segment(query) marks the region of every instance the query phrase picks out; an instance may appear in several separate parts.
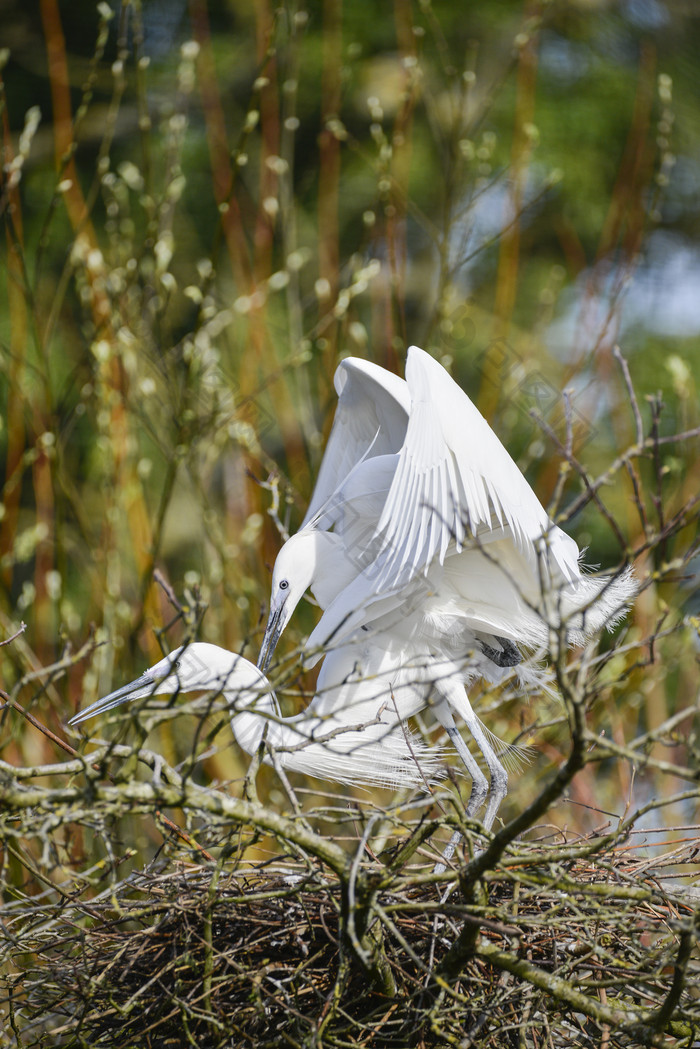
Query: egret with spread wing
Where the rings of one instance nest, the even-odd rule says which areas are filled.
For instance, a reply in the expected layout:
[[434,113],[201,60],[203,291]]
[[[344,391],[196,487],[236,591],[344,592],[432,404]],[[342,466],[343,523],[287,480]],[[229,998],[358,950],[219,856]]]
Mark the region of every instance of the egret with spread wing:
[[[70,719],[73,726],[126,702],[157,695],[206,690],[224,695],[231,712],[231,728],[238,743],[248,754],[255,754],[267,729],[266,742],[282,768],[343,783],[361,783],[396,786],[424,786],[438,776],[439,754],[411,735],[393,714],[388,686],[381,678],[371,681],[346,681],[347,669],[343,652],[331,657],[325,669],[323,690],[301,714],[282,719],[277,699],[266,676],[244,657],[207,643],[195,642],[175,650],[133,681],[107,695]],[[270,761],[269,748],[265,761]]]
[[[447,730],[474,782],[467,814],[474,815],[487,800],[483,823],[490,826],[507,789],[507,772],[470,704],[464,686],[479,675],[496,682],[512,669],[526,679],[520,647],[547,648],[557,638],[577,644],[622,616],[637,587],[629,569],[615,576],[590,576],[581,571],[578,544],[550,520],[524,476],[478,410],[439,363],[417,347],[409,348],[405,381],[369,362],[345,359],[335,373],[338,407],[315,489],[302,529],[284,545],[274,565],[269,616],[258,664],[266,670],[280,635],[304,592],[310,587],[324,612],[306,645],[308,664],[325,652],[357,650],[356,666],[371,665],[365,654],[368,643],[374,656],[385,646],[391,670],[406,687],[399,695],[407,698],[418,690]],[[490,771],[489,786],[454,724],[454,714],[464,719]],[[396,706],[398,718],[410,716],[411,703]]]

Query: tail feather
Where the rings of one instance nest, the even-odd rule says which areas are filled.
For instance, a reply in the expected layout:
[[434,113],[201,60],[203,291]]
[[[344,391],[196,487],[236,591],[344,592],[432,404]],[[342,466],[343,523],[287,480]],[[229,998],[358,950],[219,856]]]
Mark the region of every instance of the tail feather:
[[521,772],[524,766],[530,764],[536,752],[536,748],[529,745],[512,744],[503,740],[491,731],[479,717],[479,723],[483,731],[494,748],[497,755],[508,772],[514,773]]
[[580,645],[604,628],[611,630],[625,615],[638,591],[638,583],[630,567],[616,575],[596,576],[583,576],[574,586],[564,589],[561,594],[560,612],[570,634],[571,643]]
[[402,725],[384,726],[371,726],[381,729],[381,733],[353,729],[346,731],[342,725],[338,734],[321,742],[313,738],[326,736],[336,726],[320,722],[315,731],[300,737],[299,745],[292,748],[278,747],[276,751],[283,767],[312,776],[348,784],[382,785],[395,788],[401,786],[427,787],[438,783],[443,774],[442,747],[428,746]]

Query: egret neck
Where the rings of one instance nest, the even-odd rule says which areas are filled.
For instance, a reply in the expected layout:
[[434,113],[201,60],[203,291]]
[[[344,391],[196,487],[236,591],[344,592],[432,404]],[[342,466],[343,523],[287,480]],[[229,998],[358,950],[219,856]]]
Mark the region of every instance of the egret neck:
[[309,587],[321,608],[326,608],[334,598],[355,576],[357,569],[348,556],[341,537],[332,532],[320,531],[311,526],[301,530],[289,539],[280,550],[273,570],[269,616],[258,660],[258,667],[265,672],[270,663],[279,639],[300,599]]

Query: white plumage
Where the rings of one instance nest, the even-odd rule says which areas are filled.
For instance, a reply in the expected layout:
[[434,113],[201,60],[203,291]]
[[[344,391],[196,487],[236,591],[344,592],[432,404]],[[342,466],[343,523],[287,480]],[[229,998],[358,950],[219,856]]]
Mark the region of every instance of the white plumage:
[[[404,381],[371,363],[349,358],[335,372],[338,406],[317,483],[302,529],[283,546],[273,569],[270,613],[258,665],[267,668],[278,639],[302,595],[310,587],[324,612],[306,644],[306,663],[340,652],[358,679],[381,672],[391,689],[394,712],[399,721],[428,705],[446,729],[473,779],[468,814],[473,815],[487,801],[484,824],[490,826],[507,788],[507,776],[488,735],[472,710],[464,686],[479,675],[496,682],[513,670],[531,679],[533,671],[522,666],[519,645],[544,650],[561,642],[579,645],[604,626],[612,626],[624,613],[637,588],[629,568],[614,576],[587,576],[580,567],[578,545],[550,519],[521,472],[469,398],[434,359],[415,346],[409,349]],[[489,767],[490,785],[469,752],[453,721],[455,714],[463,719]]]
[[[325,692],[315,698],[302,714],[282,719],[276,696],[264,674],[245,658],[209,643],[196,642],[173,651],[138,678],[101,699],[75,716],[69,724],[75,725],[126,702],[156,695],[206,690],[223,694],[230,709],[232,733],[241,747],[251,755],[257,751],[266,729],[266,738],[282,768],[344,783],[364,783],[394,786],[424,786],[436,778],[441,752],[430,750],[387,711],[388,696],[382,682],[344,682],[345,670],[341,655],[338,660],[338,673],[333,680],[333,656],[329,661],[325,677]],[[271,762],[269,750],[264,760]]]

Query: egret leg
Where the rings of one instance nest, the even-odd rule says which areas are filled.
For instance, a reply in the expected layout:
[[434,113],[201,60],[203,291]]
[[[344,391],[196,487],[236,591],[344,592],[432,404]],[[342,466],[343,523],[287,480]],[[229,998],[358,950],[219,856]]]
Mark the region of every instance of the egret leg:
[[[435,710],[435,715],[438,721],[442,724],[465,766],[472,780],[472,786],[469,800],[466,809],[467,818],[472,819],[481,808],[489,793],[489,783],[474,758],[469,751],[455,724],[452,713],[445,703],[440,703]],[[443,862],[438,863],[434,869],[435,873],[439,873],[446,869],[446,865],[451,859],[462,836],[460,831],[455,831],[443,852]]]
[[484,774],[470,752],[454,723],[447,731],[450,738],[472,779],[472,786],[468,803],[466,809],[467,818],[474,818],[476,814],[482,807],[489,793],[489,784]]
[[486,810],[482,823],[487,830],[491,828],[500,805],[507,794],[508,782],[507,772],[497,756],[470,704],[464,686],[452,679],[446,678],[437,683],[436,687],[443,693],[452,708],[462,717],[485,760],[490,774],[490,784],[486,798]]
[[446,869],[446,865],[450,862],[457,846],[462,838],[462,835],[460,831],[455,831],[447,845],[443,851],[442,856],[442,861],[437,864],[434,869],[434,873],[440,873]]
[[487,798],[486,809],[482,822],[486,829],[490,830],[499,808],[507,793],[508,785],[508,777],[507,773],[488,740],[477,718],[473,714],[473,723],[467,722],[468,727],[487,763],[490,775],[490,787]]

